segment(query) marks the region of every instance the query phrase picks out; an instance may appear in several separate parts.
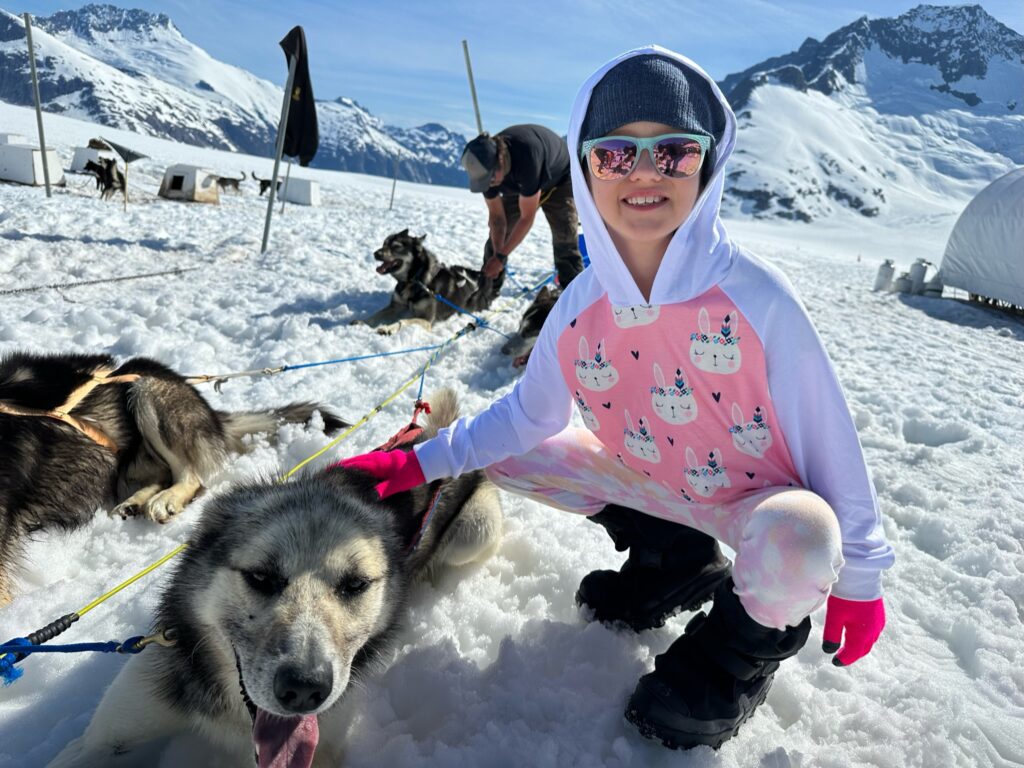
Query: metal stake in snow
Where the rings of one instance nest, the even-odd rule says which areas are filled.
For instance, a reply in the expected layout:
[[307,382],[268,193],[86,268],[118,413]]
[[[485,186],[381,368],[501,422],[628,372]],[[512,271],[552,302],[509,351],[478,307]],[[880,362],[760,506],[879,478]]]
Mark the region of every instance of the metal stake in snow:
[[478,129],[478,133],[483,133],[483,129],[472,70],[467,40],[463,40],[462,42],[473,103],[476,119]]
[[41,109],[41,102],[36,67],[31,29],[31,15],[26,12],[24,16],[28,47],[30,67],[35,103],[41,155],[45,187],[47,198],[51,197],[51,190],[46,146]]
[[261,254],[266,252],[268,245],[271,222],[280,162],[282,154],[288,117],[296,69],[298,61],[297,57],[291,56],[289,62],[289,70],[285,89],[281,116],[276,144],[274,165],[268,197],[267,213],[261,249]]
[[391,192],[391,196],[389,204],[389,211],[392,210],[397,180],[399,173],[400,155],[397,151],[395,154],[395,168],[393,180],[393,184]]

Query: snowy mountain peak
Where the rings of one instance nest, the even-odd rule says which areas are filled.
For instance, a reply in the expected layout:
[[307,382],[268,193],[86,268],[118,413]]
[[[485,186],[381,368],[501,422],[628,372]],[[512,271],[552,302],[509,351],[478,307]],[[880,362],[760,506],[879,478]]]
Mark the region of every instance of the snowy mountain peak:
[[48,17],[40,17],[33,22],[53,35],[63,37],[69,35],[73,35],[84,40],[94,40],[97,34],[104,35],[117,32],[151,36],[170,32],[181,38],[181,34],[168,15],[161,13],[152,13],[138,9],[126,9],[107,4],[88,4],[77,10],[59,11]]
[[[890,103],[905,111],[908,98],[923,111],[954,107],[979,108],[991,114],[1009,114],[1020,108],[1019,84],[1024,78],[1024,37],[999,22],[978,5],[948,6],[920,5],[895,18],[869,19],[865,16],[827,36],[822,42],[809,37],[796,52],[768,59],[742,72],[728,76],[721,83],[735,109],[743,109],[755,89],[764,84],[779,83],[802,91],[813,90],[829,95],[837,93],[866,94],[883,112]],[[879,93],[879,75],[884,69],[887,93]],[[902,71],[892,69],[894,65],[902,65]]]

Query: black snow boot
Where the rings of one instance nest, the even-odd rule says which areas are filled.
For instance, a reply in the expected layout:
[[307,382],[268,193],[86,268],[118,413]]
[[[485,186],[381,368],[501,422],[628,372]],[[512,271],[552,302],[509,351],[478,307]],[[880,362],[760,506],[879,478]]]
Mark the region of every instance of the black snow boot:
[[714,538],[687,526],[670,522],[619,505],[608,505],[599,513],[588,518],[606,528],[618,551],[629,550],[629,556],[619,571],[603,570],[593,572],[584,577],[576,594],[576,604],[592,609],[596,620],[604,622],[623,622],[636,631],[662,626],[667,618],[680,611],[696,609],[711,596],[718,584],[730,575],[730,563],[722,554]]
[[806,643],[810,629],[810,619],[806,617],[798,626],[777,630],[760,625],[747,614],[733,590],[733,581],[730,577],[717,588],[710,614],[698,613],[689,623],[683,635],[655,660],[655,671],[642,677],[628,703],[625,716],[645,737],[660,740],[666,747],[686,750],[701,744],[715,749],[738,732],[740,727],[766,698],[774,673],[782,660],[794,655]]

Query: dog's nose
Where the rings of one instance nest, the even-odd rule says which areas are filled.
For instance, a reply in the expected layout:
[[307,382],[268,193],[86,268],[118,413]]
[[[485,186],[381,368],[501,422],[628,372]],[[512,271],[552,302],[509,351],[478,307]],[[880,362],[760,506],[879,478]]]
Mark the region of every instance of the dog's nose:
[[333,668],[328,665],[311,670],[307,670],[296,665],[284,665],[276,672],[274,680],[274,692],[275,696],[284,709],[292,713],[301,714],[312,712],[322,704],[330,694],[333,684]]

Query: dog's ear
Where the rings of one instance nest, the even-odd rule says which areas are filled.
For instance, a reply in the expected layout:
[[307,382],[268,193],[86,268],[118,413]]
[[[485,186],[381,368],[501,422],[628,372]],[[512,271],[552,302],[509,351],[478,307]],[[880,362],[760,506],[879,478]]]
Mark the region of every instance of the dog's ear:
[[426,239],[427,235],[425,232],[425,234],[417,238],[413,238],[417,240],[417,242],[421,243]]
[[409,232],[408,228],[407,228],[398,233],[398,237],[403,237],[408,236]]

